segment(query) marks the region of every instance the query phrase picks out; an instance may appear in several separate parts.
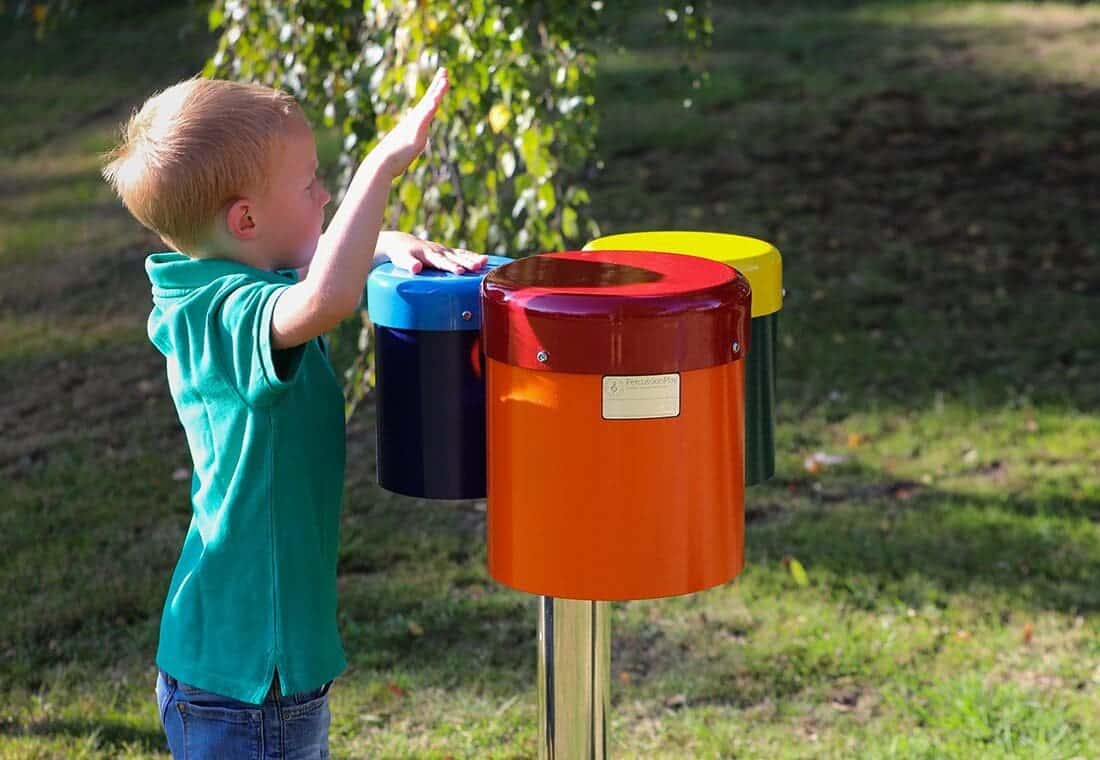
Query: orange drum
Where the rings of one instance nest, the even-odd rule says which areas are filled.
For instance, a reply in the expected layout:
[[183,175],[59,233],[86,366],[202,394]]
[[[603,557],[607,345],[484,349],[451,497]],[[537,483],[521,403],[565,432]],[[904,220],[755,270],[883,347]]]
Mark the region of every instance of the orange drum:
[[747,280],[727,264],[684,255],[614,251],[571,252],[534,256],[502,266],[485,277],[482,296],[487,395],[489,572],[498,582],[543,596],[591,600],[619,600],[659,597],[693,592],[731,580],[743,566],[744,522],[744,376],[740,369],[750,341],[751,297]]

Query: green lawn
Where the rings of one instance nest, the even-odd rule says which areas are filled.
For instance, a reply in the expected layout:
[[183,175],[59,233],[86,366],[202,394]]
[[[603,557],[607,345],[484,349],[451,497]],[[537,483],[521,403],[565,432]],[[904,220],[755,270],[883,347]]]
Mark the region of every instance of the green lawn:
[[[613,629],[613,755],[642,758],[1091,758],[1100,756],[1100,169],[1100,9],[1085,4],[795,2],[718,2],[709,89],[681,90],[676,54],[654,45],[645,21],[601,61],[602,171],[592,193],[602,232],[676,227],[733,231],[774,240],[785,256],[788,297],[782,314],[777,478],[748,494],[747,567],[737,582],[689,597],[616,605]],[[193,6],[150,11],[133,1],[62,29],[40,46],[8,19],[0,28],[0,318],[0,758],[166,757],[152,693],[160,607],[187,523],[187,450],[167,390],[162,362],[143,334],[150,301],[141,261],[158,242],[129,219],[98,177],[98,153],[110,146],[119,121],[150,91],[196,72],[212,44]],[[342,628],[351,666],[332,691],[334,757],[531,757],[536,743],[534,600],[494,584],[485,571],[484,509],[475,503],[441,505],[393,496],[374,485],[373,410],[363,406],[351,421],[340,575]],[[810,472],[804,461],[816,452],[844,455],[845,463]],[[787,568],[791,557],[805,566],[810,583],[800,586]],[[355,328],[334,336],[346,364]]]

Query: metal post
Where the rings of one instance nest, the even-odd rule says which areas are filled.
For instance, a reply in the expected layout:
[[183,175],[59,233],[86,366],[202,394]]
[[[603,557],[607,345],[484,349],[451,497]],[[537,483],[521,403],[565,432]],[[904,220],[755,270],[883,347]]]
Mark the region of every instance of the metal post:
[[539,756],[542,760],[604,760],[607,756],[607,728],[609,709],[610,651],[610,603],[540,596],[539,601],[538,644]]

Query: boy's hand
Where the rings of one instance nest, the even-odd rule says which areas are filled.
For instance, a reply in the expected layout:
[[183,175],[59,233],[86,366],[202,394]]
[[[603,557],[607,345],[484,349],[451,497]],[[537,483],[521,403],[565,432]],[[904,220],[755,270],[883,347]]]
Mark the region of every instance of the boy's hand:
[[383,232],[384,240],[380,240],[380,251],[388,256],[393,264],[417,274],[426,267],[452,272],[458,274],[481,269],[488,262],[488,257],[465,249],[453,249],[438,243],[421,239],[406,232]]
[[394,178],[404,172],[415,158],[424,150],[432,120],[444,95],[450,86],[446,69],[440,68],[436,73],[426,93],[419,103],[401,119],[397,126],[386,135],[372,151],[372,156],[377,156],[381,169]]

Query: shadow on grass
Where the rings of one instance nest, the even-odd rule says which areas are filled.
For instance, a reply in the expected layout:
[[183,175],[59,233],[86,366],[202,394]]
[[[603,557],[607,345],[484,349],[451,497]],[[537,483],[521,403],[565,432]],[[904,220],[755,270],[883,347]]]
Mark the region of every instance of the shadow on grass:
[[5,137],[0,154],[14,154],[37,149],[129,104],[138,104],[155,89],[199,71],[215,43],[205,21],[205,9],[192,0],[152,4],[135,0],[114,0],[110,2],[81,4],[68,12],[62,8],[54,9],[50,31],[42,38],[37,37],[31,15],[0,11],[0,59],[9,73],[0,84],[0,93],[10,105],[9,119],[0,122],[0,134]]
[[125,749],[136,748],[148,753],[168,753],[168,746],[163,732],[139,728],[123,722],[104,717],[93,720],[50,720],[38,722],[26,727],[13,727],[0,723],[0,736],[53,738],[58,737],[68,737],[80,739],[89,747],[92,743],[99,749],[115,750],[120,753]]
[[[1096,516],[1100,514],[1100,500],[986,496],[935,489],[866,473],[817,494],[786,499],[784,486],[750,491],[746,544],[748,568],[762,570],[753,583],[787,594],[787,572],[773,572],[787,555],[799,558],[814,579],[842,609],[885,611],[932,606],[944,609],[960,604],[960,595],[985,608],[1028,614],[1047,610],[1081,615],[1100,611],[1100,555],[1096,543]],[[341,592],[344,617],[358,621],[345,627],[349,651],[362,653],[361,664],[370,668],[417,671],[429,682],[449,685],[473,681],[507,687],[522,685],[533,674],[535,597],[502,590],[483,573],[480,546],[463,566],[451,565],[444,547],[466,543],[481,527],[439,505],[429,520],[418,522],[405,499],[394,499],[391,507],[367,521],[385,525],[386,543],[357,552],[357,557],[377,553],[374,581]],[[671,639],[658,647],[656,669],[694,658]],[[381,557],[402,545],[419,545],[425,552],[419,558],[414,551],[391,564]],[[652,649],[652,643],[633,641],[626,648]],[[807,676],[802,673],[788,685],[794,690]],[[479,592],[474,598],[465,592],[473,585]],[[425,544],[425,531],[435,535]]]
[[[898,685],[929,678],[921,662],[934,662],[945,648],[964,645],[953,629],[933,621],[976,617],[999,646],[1021,646],[1015,633],[1005,645],[999,630],[1019,626],[1049,611],[1094,618],[1100,607],[1100,591],[1095,582],[1100,566],[1097,532],[1100,500],[1047,501],[1013,497],[984,497],[887,480],[862,482],[842,498],[837,490],[784,508],[759,499],[746,534],[746,573],[752,574],[751,597],[744,600],[744,615],[724,620],[721,606],[700,598],[699,612],[685,613],[682,603],[669,613],[690,618],[667,627],[655,605],[649,617],[629,617],[614,626],[613,670],[640,684],[665,683],[668,698],[685,689],[688,705],[728,705],[741,709],[823,691],[846,711],[885,680]],[[783,565],[792,556],[804,566],[814,590],[814,602],[832,610],[816,621],[811,610],[799,633],[777,633],[763,620],[774,613],[769,598],[805,598]],[[880,620],[908,620],[906,610],[920,618],[911,629],[880,628]],[[1089,665],[1076,682],[1077,689],[1087,688]],[[796,602],[787,613],[799,614]],[[993,656],[980,649],[973,656]]]
[[918,608],[926,604],[949,605],[956,594],[1000,601],[1017,608],[1077,613],[1100,611],[1100,590],[1094,582],[1100,570],[1100,552],[1096,540],[1100,500],[1057,498],[1042,500],[1013,495],[991,496],[946,491],[887,481],[857,487],[850,496],[840,491],[755,523],[747,531],[748,562],[772,563],[790,555],[816,570],[842,604],[870,608],[902,604]]
[[[341,626],[349,659],[358,668],[369,670],[431,671],[431,683],[441,685],[468,681],[471,672],[482,672],[487,683],[505,692],[532,663],[529,657],[534,640],[534,597],[506,589],[488,577],[485,554],[485,513],[472,502],[430,502],[389,494],[369,483],[350,497],[346,507],[339,572]],[[363,455],[353,446],[348,450],[373,461],[373,443]]]
[[[848,397],[836,412],[903,409],[942,393],[987,408],[1024,396],[1038,403],[1092,411],[1100,408],[1100,324],[1095,318],[1100,286],[1100,202],[1090,190],[1100,169],[1100,132],[1093,117],[1100,105],[1095,78],[1064,82],[990,58],[991,42],[1018,44],[1023,51],[1059,35],[1043,28],[1041,7],[1017,9],[1014,23],[895,24],[838,9],[898,7],[887,4],[833,3],[834,13],[809,3],[726,3],[717,8],[709,87],[696,91],[677,83],[676,60],[646,36],[605,66],[598,81],[605,118],[601,144],[607,166],[592,195],[604,230],[700,228],[754,235],[775,242],[783,253],[789,297],[781,317],[780,394],[804,411],[815,409],[835,389]],[[1095,62],[1095,48],[1083,37],[1076,54]],[[638,102],[662,118],[639,120]],[[692,111],[681,107],[684,96],[696,101]],[[933,16],[936,8],[926,8],[915,16]]]

